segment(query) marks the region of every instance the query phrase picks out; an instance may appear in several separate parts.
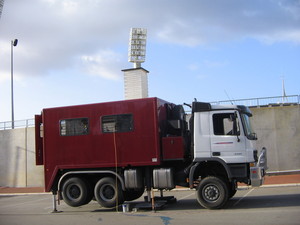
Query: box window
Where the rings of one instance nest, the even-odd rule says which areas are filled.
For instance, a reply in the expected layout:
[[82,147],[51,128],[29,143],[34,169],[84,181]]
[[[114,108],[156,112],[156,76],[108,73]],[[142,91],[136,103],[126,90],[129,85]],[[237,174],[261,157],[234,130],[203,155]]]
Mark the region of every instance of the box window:
[[72,136],[83,135],[87,135],[89,132],[89,122],[88,118],[78,118],[74,119],[70,119],[62,120],[60,122],[60,135],[63,136]]
[[123,114],[119,115],[115,115],[103,116],[101,120],[102,127],[102,131],[103,133],[122,132],[128,132],[133,131],[133,116],[130,114]]

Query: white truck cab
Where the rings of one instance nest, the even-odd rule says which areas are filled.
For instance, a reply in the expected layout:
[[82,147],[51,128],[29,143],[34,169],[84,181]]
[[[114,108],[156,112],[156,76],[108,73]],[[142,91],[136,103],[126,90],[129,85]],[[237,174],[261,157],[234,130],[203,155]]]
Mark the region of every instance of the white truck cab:
[[[192,114],[190,122],[190,128],[192,136],[193,161],[196,163],[191,172],[198,171],[205,167],[207,171],[211,170],[215,170],[215,174],[229,177],[229,183],[243,182],[254,186],[258,186],[262,185],[267,167],[266,147],[262,149],[259,156],[256,145],[257,137],[251,126],[250,119],[252,114],[248,107],[237,105],[212,105],[209,103],[197,102],[193,102],[192,109]],[[196,176],[194,175],[189,177],[193,180]],[[202,176],[207,176],[203,171]]]
[[243,106],[229,105],[219,106],[221,105],[212,105],[209,111],[194,112],[194,160],[205,157],[217,157],[221,159],[226,163],[252,163],[257,160],[256,139],[257,141],[256,135],[252,130],[249,117],[253,116],[252,115],[249,109]]

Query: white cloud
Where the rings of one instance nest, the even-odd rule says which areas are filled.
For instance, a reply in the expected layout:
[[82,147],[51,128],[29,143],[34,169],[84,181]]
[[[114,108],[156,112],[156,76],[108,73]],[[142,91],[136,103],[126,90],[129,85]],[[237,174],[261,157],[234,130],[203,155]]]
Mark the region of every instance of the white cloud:
[[121,78],[120,74],[121,74],[120,68],[122,68],[122,59],[123,59],[122,55],[118,53],[111,50],[104,50],[92,55],[85,55],[81,56],[81,59],[85,69],[89,74],[96,75],[107,79],[116,80],[120,80]]
[[268,45],[274,44],[274,43],[282,41],[283,42],[287,40],[288,40],[292,43],[296,44],[300,44],[300,30],[296,30],[296,29],[294,30],[290,30],[284,33],[275,31],[272,35],[268,35],[264,34],[258,35],[255,37],[258,39],[262,42]]
[[[148,38],[160,42],[192,47],[199,45],[211,45],[217,42],[223,42],[245,38],[253,38],[268,44],[283,41],[288,41],[300,45],[300,4],[298,0],[268,0],[264,1],[258,0],[245,1],[235,0],[217,0],[213,1],[207,0],[192,0],[188,2],[184,0],[148,0],[144,1],[134,0],[30,0],[23,1],[11,0],[5,2],[0,23],[0,72],[8,74],[9,70],[9,43],[12,38],[19,38],[19,44],[15,50],[20,75],[29,76],[41,76],[56,70],[61,70],[73,67],[79,57],[83,60],[85,70],[107,79],[117,80],[115,71],[123,68],[113,68],[120,65],[120,60],[127,64],[127,50],[119,46],[127,46],[130,27],[144,27],[148,29]],[[111,56],[105,49],[112,49],[115,55]]]
[[7,81],[9,78],[10,80],[9,76],[8,76],[5,74],[0,74],[0,83]]
[[223,42],[240,39],[245,37],[257,39],[263,41],[267,38],[274,42],[281,41],[292,41],[300,44],[300,39],[297,39],[290,35],[286,35],[300,30],[300,5],[299,1],[288,1],[272,0],[264,1],[256,0],[248,1],[228,0],[226,1],[219,0],[215,1],[192,1],[188,4],[183,5],[181,1],[176,1],[171,8],[174,12],[170,18],[161,22],[163,29],[158,32],[158,37],[167,42],[180,44],[188,46],[203,45],[219,42]]

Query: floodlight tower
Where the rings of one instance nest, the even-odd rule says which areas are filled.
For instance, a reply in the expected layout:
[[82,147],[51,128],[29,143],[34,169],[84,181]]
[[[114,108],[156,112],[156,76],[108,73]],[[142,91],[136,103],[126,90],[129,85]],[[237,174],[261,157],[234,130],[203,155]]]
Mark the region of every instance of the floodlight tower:
[[146,46],[147,30],[143,28],[131,28],[130,35],[129,47],[128,52],[128,61],[134,63],[134,68],[138,68],[141,67],[141,63],[145,62],[146,50]]
[[129,99],[144,98],[148,97],[148,80],[147,75],[148,71],[141,67],[141,63],[145,62],[146,52],[146,47],[147,29],[141,28],[131,28],[130,35],[129,47],[128,52],[128,61],[133,63],[133,68],[129,69],[122,70],[124,73],[124,79],[125,99]]

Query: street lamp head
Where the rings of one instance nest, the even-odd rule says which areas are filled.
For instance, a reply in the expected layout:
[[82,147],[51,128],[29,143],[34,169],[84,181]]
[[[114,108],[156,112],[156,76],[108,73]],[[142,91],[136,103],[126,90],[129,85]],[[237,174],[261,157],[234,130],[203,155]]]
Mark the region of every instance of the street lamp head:
[[13,41],[12,39],[12,44],[13,46],[17,46],[18,42],[18,39],[14,39]]

